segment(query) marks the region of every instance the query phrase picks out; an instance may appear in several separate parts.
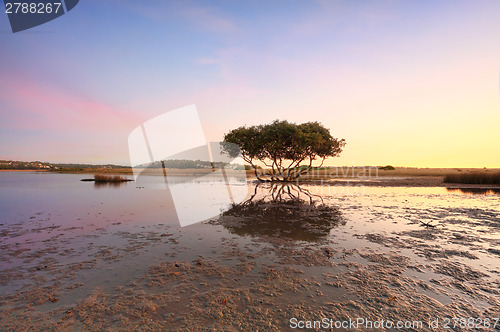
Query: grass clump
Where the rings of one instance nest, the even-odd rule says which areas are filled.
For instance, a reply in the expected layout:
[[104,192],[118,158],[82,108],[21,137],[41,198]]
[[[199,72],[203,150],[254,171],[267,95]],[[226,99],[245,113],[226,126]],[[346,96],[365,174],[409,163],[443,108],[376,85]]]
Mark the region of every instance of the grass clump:
[[496,184],[500,185],[500,172],[491,173],[481,172],[469,172],[471,173],[453,174],[449,174],[444,177],[444,183],[452,183],[473,184]]
[[130,180],[126,178],[119,175],[105,175],[97,174],[95,175],[94,176],[94,181],[99,183],[103,183],[120,182],[130,181]]

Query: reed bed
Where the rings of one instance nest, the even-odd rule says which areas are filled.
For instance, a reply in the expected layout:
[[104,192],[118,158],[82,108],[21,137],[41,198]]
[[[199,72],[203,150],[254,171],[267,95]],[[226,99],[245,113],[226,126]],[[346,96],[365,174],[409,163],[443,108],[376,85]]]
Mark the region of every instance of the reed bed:
[[108,183],[121,182],[130,181],[130,180],[126,178],[119,175],[107,175],[97,174],[95,175],[94,176],[94,181],[98,183]]
[[471,173],[455,174],[449,174],[444,177],[444,183],[451,183],[474,184],[493,184],[500,185],[500,172],[469,172]]

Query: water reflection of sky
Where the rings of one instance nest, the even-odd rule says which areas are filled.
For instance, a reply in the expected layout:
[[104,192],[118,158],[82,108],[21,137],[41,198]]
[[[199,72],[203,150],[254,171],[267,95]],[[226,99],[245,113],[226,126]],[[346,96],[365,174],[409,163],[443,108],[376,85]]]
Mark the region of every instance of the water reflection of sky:
[[[33,253],[53,249],[59,263],[64,264],[94,257],[105,247],[127,258],[127,264],[115,262],[115,271],[120,271],[120,277],[112,278],[116,284],[140,274],[151,264],[169,254],[175,254],[179,258],[191,259],[200,255],[210,256],[217,251],[220,244],[228,239],[246,244],[246,250],[250,251],[258,247],[280,245],[267,240],[273,237],[281,238],[289,243],[326,241],[331,247],[382,252],[398,251],[416,262],[430,264],[424,257],[431,248],[460,252],[469,252],[477,258],[453,257],[456,261],[465,263],[494,277],[500,262],[500,256],[491,250],[500,244],[500,196],[493,192],[475,192],[437,187],[354,187],[319,186],[311,184],[301,186],[313,194],[321,196],[324,204],[335,209],[335,213],[326,216],[332,224],[315,223],[292,215],[279,218],[278,210],[270,224],[266,223],[268,216],[262,209],[240,214],[236,211],[232,216],[237,223],[223,223],[224,217],[212,223],[199,223],[183,228],[179,227],[169,191],[165,189],[163,178],[152,176],[142,179],[160,190],[149,190],[131,181],[118,187],[106,186],[96,188],[92,182],[80,182],[87,175],[13,172],[0,172],[0,246]],[[398,248],[371,241],[366,234],[375,234],[405,243],[416,243],[414,248]],[[27,258],[4,249],[3,268],[21,266]],[[97,268],[104,275],[100,280],[95,270],[89,270],[87,278],[94,280],[90,285],[109,278],[107,263]],[[209,191],[211,186],[209,178],[204,178],[197,182],[197,190]],[[418,278],[432,278],[436,275],[428,271]],[[353,256],[352,260],[367,263],[362,257]],[[436,227],[431,228],[421,225],[423,221]],[[128,252],[129,248],[135,248],[131,257]],[[295,220],[288,228],[287,220]],[[470,238],[466,242],[462,237]]]

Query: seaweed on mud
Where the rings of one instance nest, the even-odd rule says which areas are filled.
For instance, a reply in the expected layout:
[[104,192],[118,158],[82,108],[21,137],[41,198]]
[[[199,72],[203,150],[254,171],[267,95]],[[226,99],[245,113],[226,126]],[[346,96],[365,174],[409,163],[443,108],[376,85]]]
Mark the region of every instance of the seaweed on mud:
[[364,258],[371,262],[377,263],[385,265],[396,266],[405,266],[408,264],[409,258],[404,256],[399,255],[394,253],[383,254],[379,253],[371,253],[359,252],[359,255]]
[[455,262],[445,261],[435,266],[435,272],[441,274],[453,277],[457,280],[462,281],[467,281],[476,280],[483,277],[486,277],[487,275],[466,265]]
[[437,233],[432,230],[427,229],[423,229],[421,230],[416,230],[408,231],[400,233],[401,235],[405,235],[421,239],[428,240],[435,240],[437,237]]
[[393,237],[386,236],[381,234],[367,233],[369,234],[363,235],[357,235],[358,238],[362,238],[366,239],[371,242],[383,245],[387,247],[396,248],[410,248],[414,247],[412,245],[408,243]]
[[[457,207],[455,208],[445,208],[446,215],[462,215],[472,220],[476,220],[475,223],[479,223],[479,221],[483,225],[500,229],[500,211],[492,209],[476,208],[471,208]],[[462,220],[457,220],[453,223],[470,223],[470,220],[466,221]],[[452,220],[448,219],[445,221],[448,223],[452,222]]]
[[500,255],[500,249],[490,248],[486,250],[490,251],[488,252],[498,255]]

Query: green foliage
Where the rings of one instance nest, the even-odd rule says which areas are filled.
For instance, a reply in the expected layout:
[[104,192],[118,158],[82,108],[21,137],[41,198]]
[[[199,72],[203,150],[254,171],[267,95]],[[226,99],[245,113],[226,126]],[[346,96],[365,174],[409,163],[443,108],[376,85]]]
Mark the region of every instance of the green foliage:
[[[324,158],[338,156],[345,145],[345,140],[333,138],[328,129],[317,122],[298,124],[276,120],[270,124],[246,127],[240,127],[231,131],[224,136],[224,142],[234,144],[239,147],[244,160],[252,165],[257,172],[257,166],[254,161],[259,160],[273,170],[270,177],[265,179],[261,178],[256,174],[260,180],[281,181],[289,181],[297,178],[311,169],[312,163],[316,158],[321,158],[324,162]],[[230,156],[235,157],[239,151],[234,150],[232,144],[222,145]],[[308,165],[301,165],[305,161]]]

